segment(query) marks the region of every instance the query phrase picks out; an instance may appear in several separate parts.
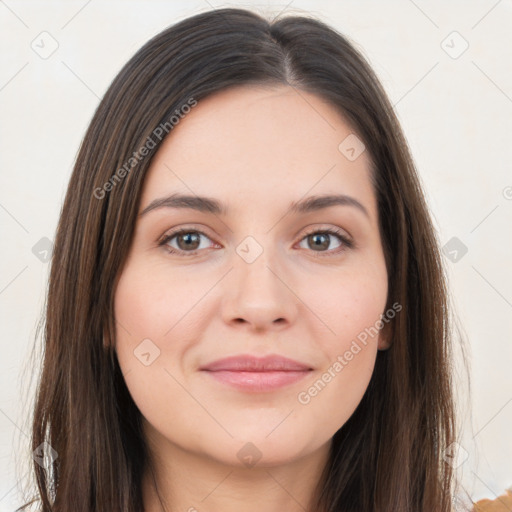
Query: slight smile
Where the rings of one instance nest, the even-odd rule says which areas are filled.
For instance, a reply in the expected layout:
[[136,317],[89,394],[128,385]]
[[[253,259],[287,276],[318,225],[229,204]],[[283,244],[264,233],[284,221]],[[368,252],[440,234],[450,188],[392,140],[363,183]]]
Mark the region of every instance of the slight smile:
[[242,354],[218,360],[202,366],[200,370],[222,383],[246,392],[266,392],[275,390],[299,381],[313,370],[309,365],[278,355],[268,355],[262,358],[246,354]]

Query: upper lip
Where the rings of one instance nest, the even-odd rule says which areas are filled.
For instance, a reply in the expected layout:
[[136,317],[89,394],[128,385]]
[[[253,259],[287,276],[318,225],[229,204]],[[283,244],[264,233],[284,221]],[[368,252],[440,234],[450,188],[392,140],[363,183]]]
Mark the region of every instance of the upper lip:
[[269,355],[262,357],[257,357],[250,355],[244,355],[242,354],[220,359],[200,367],[200,370],[213,371],[245,371],[249,372],[282,371],[300,371],[313,370],[310,366],[282,356],[276,355]]

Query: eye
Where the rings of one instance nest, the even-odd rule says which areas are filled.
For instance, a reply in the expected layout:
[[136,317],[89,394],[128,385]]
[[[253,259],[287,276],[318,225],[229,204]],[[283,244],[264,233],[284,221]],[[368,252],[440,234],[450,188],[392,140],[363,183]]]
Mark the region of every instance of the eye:
[[[355,246],[354,244],[344,232],[336,229],[329,228],[321,230],[317,229],[309,232],[301,239],[301,243],[305,241],[313,248],[311,252],[323,253],[327,256],[340,253]],[[193,229],[182,228],[165,235],[158,243],[159,246],[164,246],[167,251],[172,254],[177,254],[185,256],[192,256],[197,254],[200,250],[208,248],[208,244],[206,247],[201,247],[201,240],[203,236],[206,239],[211,240],[204,232]],[[338,238],[339,243],[335,250],[329,249],[332,237]],[[174,241],[176,245],[170,243]]]
[[[158,245],[163,246],[172,254],[187,253],[187,255],[195,255],[200,249],[204,249],[206,247],[200,247],[201,243],[201,237],[209,238],[207,235],[200,231],[189,229],[180,229],[164,236]],[[178,247],[175,247],[169,244],[174,238]]]
[[[340,230],[329,228],[330,229],[314,230],[306,234],[306,236],[301,240],[301,244],[304,240],[309,246],[314,248],[312,252],[327,253],[325,255],[328,256],[333,254],[337,254],[353,247],[354,245],[345,233]],[[328,250],[331,243],[332,236],[338,239],[339,243],[335,250]],[[324,254],[320,255],[324,256]]]

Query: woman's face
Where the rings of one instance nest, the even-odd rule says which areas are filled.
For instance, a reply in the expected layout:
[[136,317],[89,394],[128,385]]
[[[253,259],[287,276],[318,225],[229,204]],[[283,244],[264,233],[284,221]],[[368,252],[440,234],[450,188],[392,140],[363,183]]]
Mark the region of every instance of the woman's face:
[[[239,87],[201,100],[174,128],[158,151],[146,176],[132,245],[115,292],[116,352],[128,389],[141,412],[148,435],[159,447],[170,446],[232,465],[277,465],[303,457],[327,446],[334,433],[348,420],[361,400],[371,378],[378,349],[389,348],[382,331],[375,333],[387,300],[387,274],[379,231],[376,198],[370,182],[369,156],[361,142],[333,108],[315,95],[284,86],[275,88]],[[269,355],[287,357],[303,366],[248,366],[211,363],[233,356],[263,357]],[[311,198],[341,195],[339,201],[311,202]]]

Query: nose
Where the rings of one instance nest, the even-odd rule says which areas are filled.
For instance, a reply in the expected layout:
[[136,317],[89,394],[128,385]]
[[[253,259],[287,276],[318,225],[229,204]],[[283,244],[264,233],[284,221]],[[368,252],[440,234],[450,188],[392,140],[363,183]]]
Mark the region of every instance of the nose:
[[249,264],[242,259],[236,261],[233,269],[225,283],[225,289],[223,305],[223,318],[226,323],[236,327],[248,329],[255,332],[282,330],[293,323],[297,316],[298,299],[287,281],[285,273],[276,269],[276,265],[269,262],[264,253],[255,261]]

